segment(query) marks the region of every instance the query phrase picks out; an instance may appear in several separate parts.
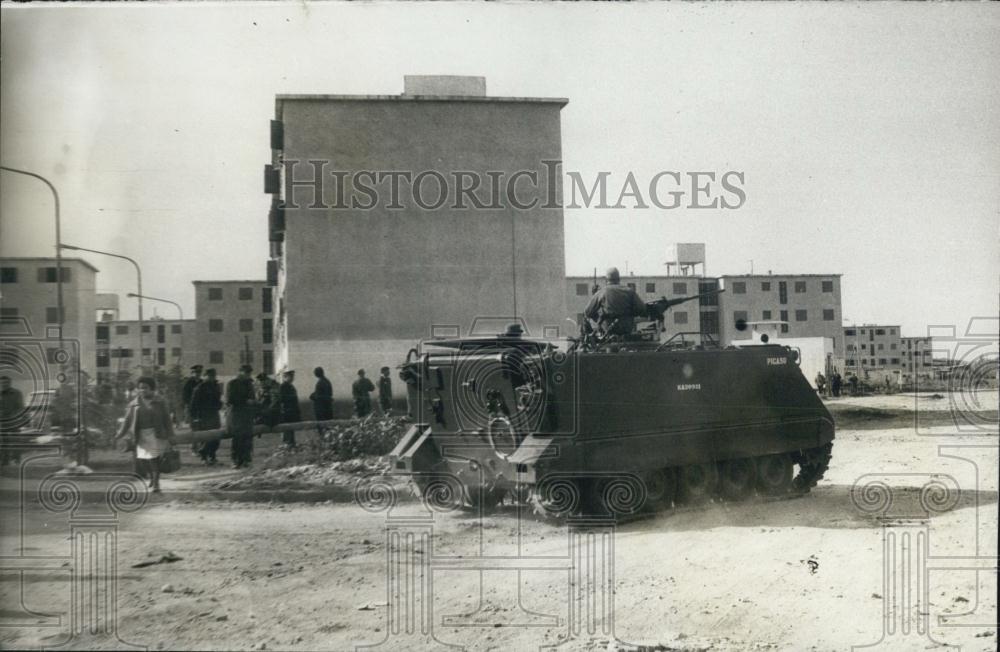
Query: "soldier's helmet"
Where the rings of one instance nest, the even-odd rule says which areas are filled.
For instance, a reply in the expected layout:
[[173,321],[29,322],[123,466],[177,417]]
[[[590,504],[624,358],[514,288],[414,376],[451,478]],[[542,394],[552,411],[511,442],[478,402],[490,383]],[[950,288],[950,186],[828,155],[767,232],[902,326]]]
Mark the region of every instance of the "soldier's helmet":
[[610,283],[620,283],[620,275],[619,270],[615,267],[609,267],[606,273],[606,280]]

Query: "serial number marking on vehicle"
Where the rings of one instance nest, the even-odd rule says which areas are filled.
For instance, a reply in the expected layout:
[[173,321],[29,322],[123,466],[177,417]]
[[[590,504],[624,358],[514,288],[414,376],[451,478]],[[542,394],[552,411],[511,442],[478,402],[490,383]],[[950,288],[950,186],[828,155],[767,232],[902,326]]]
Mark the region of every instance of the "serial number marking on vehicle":
[[697,390],[701,390],[701,384],[679,384],[677,387],[677,391]]
[[768,357],[767,360],[767,365],[783,365],[787,364],[787,357]]

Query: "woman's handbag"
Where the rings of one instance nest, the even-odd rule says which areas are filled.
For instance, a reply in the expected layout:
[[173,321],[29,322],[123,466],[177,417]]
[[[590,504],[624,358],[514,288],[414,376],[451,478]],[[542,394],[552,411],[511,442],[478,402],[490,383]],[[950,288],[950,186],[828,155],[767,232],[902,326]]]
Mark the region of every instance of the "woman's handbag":
[[181,467],[180,451],[171,447],[171,450],[167,451],[160,459],[159,469],[161,473],[172,473],[178,471]]

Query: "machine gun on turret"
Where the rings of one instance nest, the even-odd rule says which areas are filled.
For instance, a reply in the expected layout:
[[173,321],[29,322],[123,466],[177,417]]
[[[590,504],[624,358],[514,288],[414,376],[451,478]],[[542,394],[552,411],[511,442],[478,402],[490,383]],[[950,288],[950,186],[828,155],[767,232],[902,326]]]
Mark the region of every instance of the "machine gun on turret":
[[690,301],[719,294],[725,291],[724,289],[718,289],[700,294],[682,297],[675,299],[668,299],[664,297],[654,301],[650,301],[645,303],[648,320],[656,323],[657,330],[662,332],[665,328],[664,323],[665,312],[672,307]]

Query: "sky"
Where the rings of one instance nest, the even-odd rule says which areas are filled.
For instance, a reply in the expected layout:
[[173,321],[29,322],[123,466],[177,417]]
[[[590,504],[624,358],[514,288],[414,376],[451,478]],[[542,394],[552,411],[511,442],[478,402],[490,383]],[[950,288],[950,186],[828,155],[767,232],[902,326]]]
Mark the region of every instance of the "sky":
[[[195,280],[264,278],[269,197],[262,192],[262,166],[270,160],[268,123],[277,93],[400,94],[405,74],[485,75],[488,95],[562,97],[563,166],[588,178],[607,170],[614,190],[631,170],[642,180],[662,171],[742,171],[747,200],[738,210],[565,209],[567,273],[583,274],[612,265],[640,274],[661,274],[672,242],[705,242],[708,274],[779,273],[842,274],[844,323],[901,323],[904,335],[923,335],[930,325],[956,325],[962,333],[969,318],[1000,314],[1000,7],[987,3],[762,4],[318,3],[277,4],[5,5],[0,12],[0,159],[4,165],[36,171],[54,181],[61,195],[63,242],[130,255],[142,264],[144,293],[177,301],[192,316]],[[0,173],[0,256],[51,256],[54,237],[52,199],[39,182]],[[99,291],[134,292],[134,271],[125,261],[86,255],[100,270]],[[134,317],[134,302],[123,299],[123,317]],[[162,304],[158,314],[172,318],[174,308]]]

